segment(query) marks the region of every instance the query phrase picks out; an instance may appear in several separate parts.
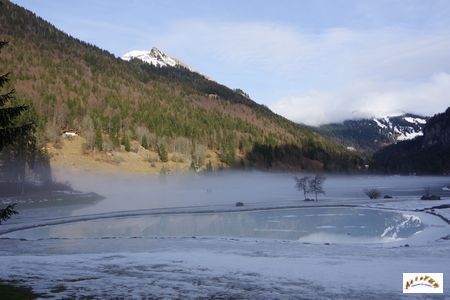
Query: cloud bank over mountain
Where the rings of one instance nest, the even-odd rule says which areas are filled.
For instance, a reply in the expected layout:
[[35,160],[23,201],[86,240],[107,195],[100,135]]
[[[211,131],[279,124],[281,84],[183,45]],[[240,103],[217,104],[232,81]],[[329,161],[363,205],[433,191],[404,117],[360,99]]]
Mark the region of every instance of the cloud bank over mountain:
[[[196,21],[177,23],[160,42],[166,48],[179,53],[181,47],[195,61],[202,61],[197,56],[210,60],[206,64],[195,67],[204,70],[206,74],[236,71],[230,80],[222,79],[232,86],[239,86],[243,83],[248,83],[246,89],[255,100],[263,102],[276,112],[295,121],[313,125],[329,122],[339,121],[347,118],[379,116],[410,112],[429,115],[444,110],[449,103],[450,87],[450,31],[423,32],[389,27],[372,30],[355,30],[347,28],[332,28],[318,32],[303,32],[290,27],[272,23],[207,23]],[[222,71],[214,72],[214,67]]]

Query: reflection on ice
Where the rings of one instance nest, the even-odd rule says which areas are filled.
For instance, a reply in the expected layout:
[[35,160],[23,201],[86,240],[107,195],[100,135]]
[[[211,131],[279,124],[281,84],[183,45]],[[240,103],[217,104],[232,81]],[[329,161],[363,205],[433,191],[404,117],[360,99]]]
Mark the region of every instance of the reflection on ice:
[[80,222],[41,227],[14,232],[7,235],[7,237],[33,239],[64,238],[74,239],[81,238],[127,238],[184,237],[200,236],[217,237],[262,238],[309,241],[324,241],[344,242],[348,241],[357,242],[380,242],[388,240],[406,238],[423,229],[424,225],[418,217],[390,211],[373,209],[336,207],[332,208],[318,208],[286,209],[278,209],[259,211],[250,211],[210,213],[171,214],[151,215],[91,220]]

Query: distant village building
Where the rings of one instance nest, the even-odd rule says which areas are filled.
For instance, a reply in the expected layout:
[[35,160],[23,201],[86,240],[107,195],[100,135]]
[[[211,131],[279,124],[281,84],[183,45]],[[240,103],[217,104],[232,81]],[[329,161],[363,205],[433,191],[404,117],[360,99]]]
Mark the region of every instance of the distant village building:
[[68,130],[63,130],[63,137],[66,138],[73,138],[79,136],[79,135],[77,130],[67,129]]

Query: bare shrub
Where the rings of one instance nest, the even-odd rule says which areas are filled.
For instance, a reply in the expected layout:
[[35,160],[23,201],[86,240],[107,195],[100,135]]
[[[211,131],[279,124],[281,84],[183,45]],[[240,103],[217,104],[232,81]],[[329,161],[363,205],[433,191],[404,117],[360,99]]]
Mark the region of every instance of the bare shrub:
[[173,142],[174,152],[180,153],[181,154],[188,155],[191,153],[192,149],[191,141],[189,139],[182,137],[176,137]]
[[152,138],[152,135],[146,127],[141,126],[137,126],[135,129],[136,137],[140,145],[147,149],[152,145],[155,145],[154,141],[155,139],[154,134]]
[[381,193],[378,189],[374,188],[368,188],[364,190],[364,193],[371,199],[376,199],[380,197]]
[[156,135],[155,134],[150,132],[147,137],[148,147],[148,149],[151,149],[156,150],[157,146],[158,139]]
[[47,123],[45,129],[45,136],[49,142],[51,142],[55,144],[59,143],[61,140],[61,136],[59,128],[55,125],[50,123]]
[[205,163],[207,148],[206,146],[199,144],[200,145],[196,145],[195,149],[192,154],[192,159],[194,164],[198,167],[203,166]]
[[83,134],[86,140],[87,148],[91,151],[94,149],[95,145],[95,135],[96,137],[94,125],[92,119],[88,116],[86,115],[83,119],[81,125],[83,129]]
[[178,153],[174,153],[172,154],[171,155],[171,161],[179,163],[182,163],[186,161],[186,157],[182,154]]
[[125,161],[123,157],[120,155],[114,155],[113,158],[114,158],[114,162],[118,164],[119,164]]
[[107,152],[112,152],[114,150],[114,146],[112,141],[111,140],[109,136],[105,136],[102,140],[102,149]]
[[81,147],[82,148],[82,152],[83,154],[87,154],[91,153],[92,150],[91,149],[88,144],[89,143],[83,143]]
[[158,162],[159,160],[159,156],[155,153],[150,152],[148,155],[148,162],[153,163],[151,164]]

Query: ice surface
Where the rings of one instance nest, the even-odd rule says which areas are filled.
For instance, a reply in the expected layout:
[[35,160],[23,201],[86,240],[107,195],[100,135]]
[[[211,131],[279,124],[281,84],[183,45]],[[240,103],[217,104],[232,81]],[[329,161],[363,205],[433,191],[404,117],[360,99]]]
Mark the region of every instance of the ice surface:
[[274,209],[212,213],[190,213],[154,214],[137,216],[102,218],[85,219],[81,221],[68,223],[62,218],[61,224],[54,223],[50,226],[37,226],[31,229],[14,231],[3,236],[10,238],[35,240],[39,239],[126,238],[183,237],[228,237],[251,238],[265,238],[289,240],[298,240],[307,235],[323,233],[353,237],[353,241],[358,242],[358,237],[365,241],[380,242],[382,238],[406,238],[425,228],[418,216],[376,209],[341,207],[318,207],[316,208]]
[[[303,298],[308,299],[402,299],[401,282],[403,272],[450,272],[450,225],[430,212],[448,219],[450,209],[431,208],[439,205],[450,204],[450,192],[441,189],[449,184],[449,177],[353,176],[329,176],[325,184],[326,195],[317,202],[304,202],[303,195],[294,188],[293,174],[225,174],[208,177],[169,177],[163,180],[148,177],[102,178],[86,175],[72,181],[75,188],[104,195],[107,199],[78,203],[77,194],[67,203],[50,199],[37,208],[25,200],[20,205],[20,214],[0,226],[0,231],[51,224],[23,231],[10,231],[10,237],[0,236],[0,280],[11,280],[31,286],[36,291],[54,299],[77,298],[174,298],[193,299],[202,298],[279,299]],[[254,236],[223,235],[219,236],[181,235],[174,237],[154,234],[163,223],[166,229],[187,230],[218,230],[220,222],[231,222],[227,229],[239,233],[245,223],[244,233],[253,232]],[[395,198],[369,200],[362,191],[369,186]],[[442,201],[420,201],[420,197],[427,186],[435,193],[444,197]],[[444,275],[444,297],[448,297],[449,277]],[[244,201],[244,208],[235,208],[235,201]],[[415,299],[427,299],[426,295],[416,295]],[[338,205],[352,206],[339,208],[327,207]],[[31,236],[22,236],[27,231]],[[297,240],[286,237],[297,236]]]

